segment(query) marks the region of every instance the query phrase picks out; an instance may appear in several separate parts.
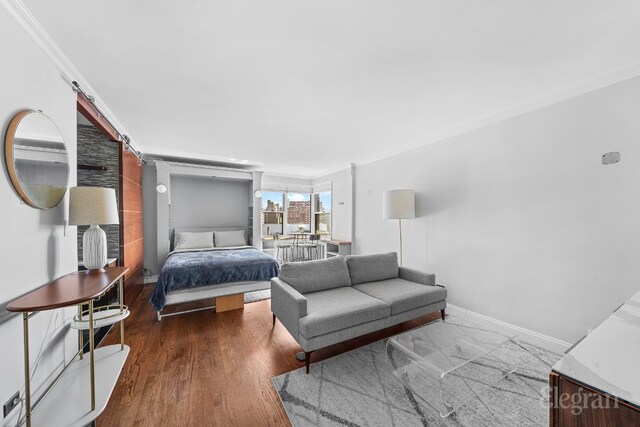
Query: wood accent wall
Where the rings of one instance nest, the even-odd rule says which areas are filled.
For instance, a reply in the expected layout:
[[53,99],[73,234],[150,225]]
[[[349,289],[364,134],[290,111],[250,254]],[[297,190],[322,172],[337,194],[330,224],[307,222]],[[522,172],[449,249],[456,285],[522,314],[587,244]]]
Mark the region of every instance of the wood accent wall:
[[110,140],[119,144],[119,202],[120,226],[119,230],[120,254],[119,265],[130,268],[125,277],[124,301],[127,305],[131,306],[142,290],[144,282],[143,255],[143,218],[142,195],[142,168],[137,157],[125,149],[123,144],[120,140],[119,134],[82,93],[77,93],[77,110]]
[[120,213],[120,265],[130,268],[125,277],[125,303],[131,306],[142,290],[144,282],[143,265],[143,215],[142,192],[142,168],[137,157],[125,149],[124,144],[120,143],[120,201],[119,205]]
[[77,107],[78,111],[109,139],[113,141],[119,141],[119,137],[117,131],[109,123],[98,111],[84,95],[80,91],[77,94]]

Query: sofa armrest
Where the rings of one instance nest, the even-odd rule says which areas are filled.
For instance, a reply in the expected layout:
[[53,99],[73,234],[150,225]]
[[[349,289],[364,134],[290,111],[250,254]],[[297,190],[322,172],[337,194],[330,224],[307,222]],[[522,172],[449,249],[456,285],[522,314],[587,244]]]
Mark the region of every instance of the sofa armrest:
[[303,295],[279,278],[271,278],[271,310],[295,339],[298,337],[299,319],[307,315],[307,300]]
[[400,266],[399,269],[399,277],[406,280],[416,283],[432,286],[436,286],[435,279],[435,274],[429,274],[420,271]]

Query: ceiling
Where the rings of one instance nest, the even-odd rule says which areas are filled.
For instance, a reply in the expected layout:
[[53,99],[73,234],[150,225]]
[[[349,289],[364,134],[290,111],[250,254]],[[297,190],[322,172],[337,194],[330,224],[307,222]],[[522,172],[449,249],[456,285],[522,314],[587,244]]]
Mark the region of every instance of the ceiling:
[[141,150],[165,155],[228,161],[238,159],[264,170],[308,177],[352,163],[364,163],[388,154],[420,145],[461,126],[490,117],[640,64],[640,1],[599,0],[477,1],[452,0],[252,1],[148,1],[24,0],[25,4],[106,103]]

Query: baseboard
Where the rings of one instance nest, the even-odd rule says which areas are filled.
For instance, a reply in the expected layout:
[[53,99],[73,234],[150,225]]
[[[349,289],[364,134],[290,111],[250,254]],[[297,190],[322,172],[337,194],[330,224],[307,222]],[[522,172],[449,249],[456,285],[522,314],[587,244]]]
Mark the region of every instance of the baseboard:
[[144,280],[144,284],[148,284],[157,283],[158,277],[158,275],[154,275],[150,276],[145,276]]
[[472,321],[489,326],[498,331],[511,335],[517,335],[520,340],[558,354],[563,354],[571,345],[571,344],[543,334],[533,331],[505,322],[453,305],[447,303],[447,314],[452,315],[457,315],[466,316]]

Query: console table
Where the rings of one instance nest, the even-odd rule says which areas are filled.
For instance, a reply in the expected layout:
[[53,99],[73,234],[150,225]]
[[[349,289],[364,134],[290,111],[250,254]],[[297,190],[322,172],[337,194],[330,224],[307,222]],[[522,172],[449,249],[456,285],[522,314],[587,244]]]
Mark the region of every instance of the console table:
[[[67,426],[84,426],[95,420],[105,407],[129,353],[129,347],[124,344],[124,320],[129,314],[128,308],[123,305],[123,280],[128,267],[110,267],[101,272],[74,272],[53,281],[12,301],[6,307],[7,311],[23,313],[24,345],[25,405],[25,418],[20,420],[20,424],[26,423],[27,427],[44,425]],[[29,319],[41,311],[68,307],[78,305],[78,314],[71,320],[71,327],[78,330],[79,350],[71,361],[44,390],[33,404],[31,394],[29,348]],[[98,349],[94,349],[94,328],[109,325],[120,322],[121,345],[104,346]],[[119,303],[94,310],[94,302],[117,283],[119,287]],[[82,330],[89,330],[89,358],[84,358]],[[88,305],[87,311],[82,307]]]
[[324,249],[325,257],[329,258],[340,255],[342,256],[351,255],[351,241],[329,240],[327,241],[321,241],[325,248]]
[[550,376],[551,395],[550,410],[550,427],[599,427],[614,426],[640,426],[640,291],[616,310],[594,330],[567,352],[563,358],[553,366]]

